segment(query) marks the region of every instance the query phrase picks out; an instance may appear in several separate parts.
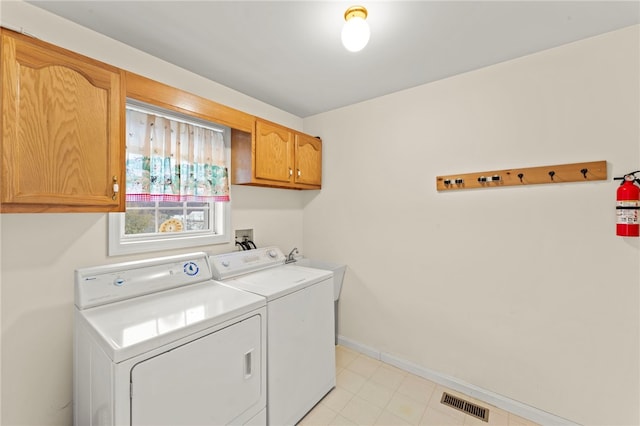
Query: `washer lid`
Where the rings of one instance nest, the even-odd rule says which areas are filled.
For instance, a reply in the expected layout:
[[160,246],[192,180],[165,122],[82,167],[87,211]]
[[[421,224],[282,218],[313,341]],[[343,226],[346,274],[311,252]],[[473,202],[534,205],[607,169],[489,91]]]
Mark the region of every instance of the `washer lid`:
[[89,330],[108,356],[116,363],[154,349],[183,337],[222,323],[266,305],[266,301],[263,297],[226,286],[213,280],[206,282],[83,310],[76,310],[77,319],[88,325]]
[[267,300],[273,300],[324,280],[332,279],[333,275],[331,271],[309,268],[289,264],[247,274],[224,282],[228,285],[260,295],[267,297]]

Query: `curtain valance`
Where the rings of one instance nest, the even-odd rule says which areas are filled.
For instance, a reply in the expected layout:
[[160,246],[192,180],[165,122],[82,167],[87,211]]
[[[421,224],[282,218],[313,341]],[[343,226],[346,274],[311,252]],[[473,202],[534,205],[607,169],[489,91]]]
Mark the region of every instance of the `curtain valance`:
[[224,138],[222,133],[215,129],[134,109],[127,108],[127,122],[126,201],[229,201],[228,166],[226,162]]

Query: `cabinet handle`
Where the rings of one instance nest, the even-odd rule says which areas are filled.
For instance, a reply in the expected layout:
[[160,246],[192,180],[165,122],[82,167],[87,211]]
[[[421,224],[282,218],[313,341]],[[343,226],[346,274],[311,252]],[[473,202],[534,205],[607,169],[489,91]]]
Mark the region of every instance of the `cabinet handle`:
[[113,176],[113,191],[112,200],[116,200],[119,192],[119,187],[118,180],[116,176]]
[[292,176],[293,175],[293,171],[290,167],[289,169],[289,176]]
[[300,177],[301,176],[301,172],[300,169],[297,169],[297,176]]

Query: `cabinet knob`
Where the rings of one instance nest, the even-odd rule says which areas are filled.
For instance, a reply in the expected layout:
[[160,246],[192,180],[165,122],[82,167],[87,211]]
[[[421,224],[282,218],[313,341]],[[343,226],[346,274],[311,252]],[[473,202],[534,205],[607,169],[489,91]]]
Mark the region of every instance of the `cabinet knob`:
[[116,176],[113,176],[112,181],[113,179],[113,192],[112,199],[115,201],[119,192],[119,187],[118,180]]

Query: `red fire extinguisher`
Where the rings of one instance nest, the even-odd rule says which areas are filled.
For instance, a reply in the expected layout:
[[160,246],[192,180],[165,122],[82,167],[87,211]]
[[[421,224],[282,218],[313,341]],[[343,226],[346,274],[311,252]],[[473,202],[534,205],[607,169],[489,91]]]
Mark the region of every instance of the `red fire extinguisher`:
[[639,212],[640,208],[640,187],[635,184],[637,180],[633,173],[624,176],[623,183],[617,188],[617,196],[616,211],[617,215],[616,228],[616,233],[618,236],[633,237],[638,237],[640,234]]

